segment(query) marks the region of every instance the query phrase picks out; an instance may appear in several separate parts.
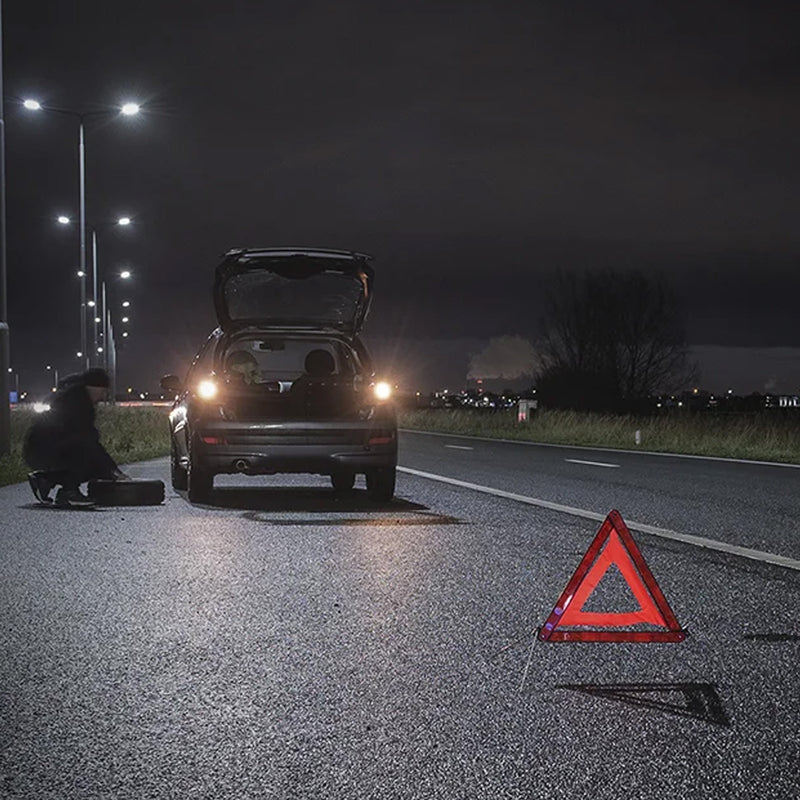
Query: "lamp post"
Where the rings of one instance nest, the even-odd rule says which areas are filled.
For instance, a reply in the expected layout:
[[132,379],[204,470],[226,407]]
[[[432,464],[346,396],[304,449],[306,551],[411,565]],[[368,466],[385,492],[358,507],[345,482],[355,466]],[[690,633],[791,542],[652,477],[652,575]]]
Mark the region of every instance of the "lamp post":
[[140,110],[139,104],[129,102],[114,111],[81,112],[66,108],[44,105],[34,99],[25,99],[23,105],[28,111],[44,111],[69,116],[78,120],[79,197],[80,201],[80,262],[81,284],[81,345],[80,350],[84,355],[86,368],[90,366],[90,358],[87,346],[87,330],[86,317],[87,313],[86,258],[86,185],[85,144],[85,123],[88,118],[112,116],[118,112],[126,116],[136,115]]
[[[93,286],[91,298],[85,303],[92,312],[93,320],[93,331],[91,353],[87,354],[88,360],[97,364],[106,365],[105,346],[105,318],[106,314],[105,295],[105,280],[101,281],[99,277],[98,242],[98,231],[105,227],[128,227],[132,221],[129,216],[122,216],[113,222],[98,226],[90,223],[89,227],[92,235],[92,277]],[[60,215],[57,219],[58,223],[64,225],[72,224],[71,218],[65,215]],[[132,275],[129,270],[123,270],[118,277],[126,279]],[[102,285],[102,303],[98,288],[98,285]],[[79,277],[84,277],[83,270],[78,272]],[[99,340],[99,336],[103,336],[103,346]]]
[[49,363],[46,367],[46,370],[53,373],[53,378],[51,390],[52,392],[56,391],[58,386],[59,376],[58,369],[53,367]]
[[[106,307],[105,302],[105,281],[102,282],[103,289],[102,318],[98,312],[100,298],[98,294],[99,270],[97,243],[97,227],[92,225],[92,258],[93,286],[92,299],[94,306],[93,343],[93,357],[100,355],[98,336],[98,325],[105,326]],[[131,218],[127,216],[121,216],[113,225],[125,228],[131,224]],[[106,364],[106,355],[102,359],[96,358],[98,363]],[[126,271],[120,277],[130,277],[130,272]],[[103,347],[107,350],[104,338]]]
[[11,449],[10,410],[7,369],[10,361],[9,330],[7,311],[6,230],[5,152],[4,103],[3,93],[2,0],[0,0],[0,457],[9,454]]
[[[117,377],[117,349],[111,312],[107,300],[106,283],[105,279],[102,283],[102,311],[103,329],[102,333],[103,343],[102,363],[104,368],[109,375],[110,381],[110,391],[111,403],[115,401]],[[121,304],[124,312],[120,322],[124,325],[129,323],[129,313],[130,301],[126,300]],[[133,276],[130,270],[125,269],[119,273],[120,280],[127,281]],[[128,338],[128,331],[124,330],[122,334],[123,338]]]

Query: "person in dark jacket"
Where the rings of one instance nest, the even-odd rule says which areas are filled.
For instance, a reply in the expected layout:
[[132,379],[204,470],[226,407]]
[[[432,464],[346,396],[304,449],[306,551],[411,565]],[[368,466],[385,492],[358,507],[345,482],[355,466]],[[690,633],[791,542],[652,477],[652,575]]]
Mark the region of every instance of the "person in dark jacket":
[[80,492],[80,484],[95,479],[127,479],[100,442],[100,436],[95,424],[95,405],[106,396],[109,380],[107,373],[100,368],[92,368],[83,373],[65,378],[60,384],[50,403],[50,410],[37,419],[27,432],[23,448],[23,457],[32,471],[28,477],[33,493],[40,502],[51,503],[50,490],[59,485],[54,504],[61,507],[76,507],[92,505],[92,501]]

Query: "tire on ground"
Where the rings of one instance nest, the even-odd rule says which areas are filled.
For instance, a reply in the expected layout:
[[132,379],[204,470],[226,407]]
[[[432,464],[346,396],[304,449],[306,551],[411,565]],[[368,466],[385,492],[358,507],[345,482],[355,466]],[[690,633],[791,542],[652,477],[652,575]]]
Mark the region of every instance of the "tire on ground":
[[114,506],[126,506],[159,505],[164,501],[165,493],[165,487],[163,482],[159,480],[93,480],[88,483],[88,495],[97,505]]

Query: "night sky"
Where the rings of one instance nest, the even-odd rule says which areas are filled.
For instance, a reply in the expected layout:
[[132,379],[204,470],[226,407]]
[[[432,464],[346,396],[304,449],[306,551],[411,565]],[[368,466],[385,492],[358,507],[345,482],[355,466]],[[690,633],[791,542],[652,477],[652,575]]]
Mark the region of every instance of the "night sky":
[[[543,287],[555,268],[637,267],[667,279],[683,299],[689,340],[708,390],[800,392],[800,158],[800,8],[791,2],[492,2],[448,1],[230,2],[6,0],[4,12],[9,301],[12,361],[28,389],[45,389],[48,362],[64,373],[78,368],[79,323],[78,231],[55,224],[57,214],[78,214],[77,124],[73,119],[21,109],[23,98],[90,112],[134,99],[144,106],[138,118],[107,118],[87,126],[87,218],[99,228],[100,267],[117,302],[124,288],[112,278],[123,264],[136,273],[123,295],[132,302],[131,336],[120,356],[121,383],[154,390],[162,373],[181,372],[215,322],[210,289],[219,254],[234,246],[307,245],[361,250],[375,255],[376,297],[364,336],[384,367],[410,389],[461,388],[477,357],[490,378],[489,355],[517,336],[535,345],[540,332]],[[126,231],[107,225],[123,212],[135,219]]]

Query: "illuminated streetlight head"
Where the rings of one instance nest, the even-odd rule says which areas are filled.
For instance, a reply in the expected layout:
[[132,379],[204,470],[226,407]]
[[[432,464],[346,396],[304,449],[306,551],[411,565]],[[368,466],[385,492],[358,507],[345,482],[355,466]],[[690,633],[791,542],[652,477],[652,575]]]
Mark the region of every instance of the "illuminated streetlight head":
[[23,103],[24,107],[29,110],[41,110],[41,104],[37,101],[33,99],[26,99]]
[[95,317],[94,320],[95,323],[99,323],[101,322],[101,318],[99,317]]
[[120,274],[120,278],[125,279],[129,279],[131,276],[131,272],[128,270],[123,270]]
[[124,104],[121,108],[121,113],[127,116],[132,116],[138,114],[140,110],[140,107],[137,103],[129,102]]
[[122,323],[127,323],[129,322],[129,318],[127,317],[123,317],[122,319]]
[[59,217],[58,215],[57,221],[59,224],[66,225],[70,223],[71,222],[70,218],[64,215],[60,215]]
[[129,336],[128,332],[123,332],[122,335],[125,338]]
[[90,307],[94,307],[95,305],[95,301],[93,300],[89,300],[86,304]]
[[122,302],[122,306],[123,308],[127,308],[130,307],[130,301],[126,301],[128,300]]
[[82,358],[83,354],[81,351],[77,351],[76,353],[76,357],[81,358]]
[[82,270],[78,270],[77,272],[77,276],[81,278],[85,277],[86,273]]
[[125,216],[118,218],[117,224],[121,226],[127,226],[131,224],[131,218],[126,216]]

